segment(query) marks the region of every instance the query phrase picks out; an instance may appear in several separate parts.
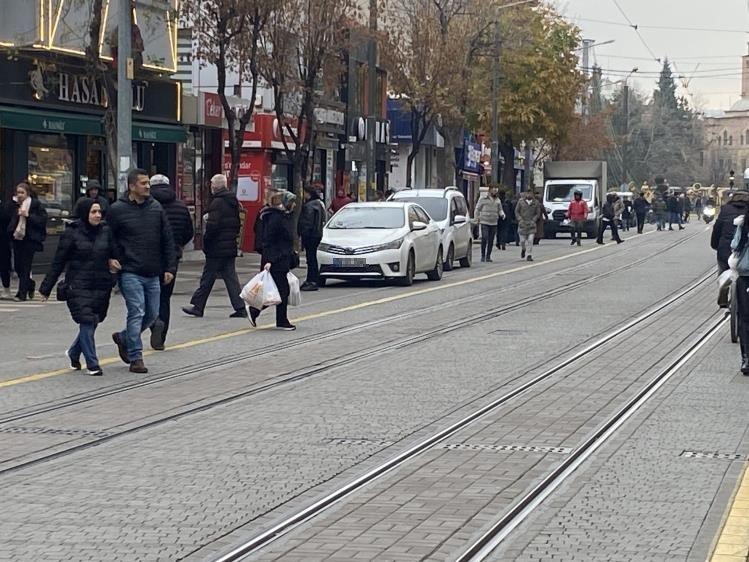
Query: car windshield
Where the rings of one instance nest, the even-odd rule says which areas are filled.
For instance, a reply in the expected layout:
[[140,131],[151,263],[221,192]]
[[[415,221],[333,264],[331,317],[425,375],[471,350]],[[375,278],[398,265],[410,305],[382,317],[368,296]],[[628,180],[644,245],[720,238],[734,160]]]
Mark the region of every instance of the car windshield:
[[328,228],[333,229],[393,229],[402,228],[405,223],[405,215],[403,209],[399,207],[355,207],[347,206],[340,210],[338,214],[328,223]]
[[448,203],[447,199],[440,197],[400,197],[396,200],[400,201],[411,202],[419,204],[430,216],[434,221],[441,221],[447,219]]
[[576,190],[582,191],[583,199],[588,200],[592,200],[592,186],[589,184],[555,184],[547,186],[546,200],[552,202],[568,202],[572,200]]

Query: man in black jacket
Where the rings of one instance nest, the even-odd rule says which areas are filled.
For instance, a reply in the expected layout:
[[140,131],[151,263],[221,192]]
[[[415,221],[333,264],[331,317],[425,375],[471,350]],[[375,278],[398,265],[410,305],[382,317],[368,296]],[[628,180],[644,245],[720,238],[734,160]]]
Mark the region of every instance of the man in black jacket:
[[717,251],[717,258],[719,274],[728,269],[728,259],[732,253],[731,246],[731,242],[734,236],[736,229],[734,223],[734,219],[740,216],[744,216],[749,209],[749,191],[737,191],[732,196],[729,201],[722,206],[713,228],[711,239],[711,247]]
[[125,330],[112,335],[121,359],[130,365],[130,371],[136,373],[148,373],[143,361],[141,334],[153,324],[159,313],[161,282],[167,285],[173,281],[177,266],[177,255],[171,228],[165,212],[160,203],[151,196],[149,178],[145,170],[135,169],[128,173],[128,193],[110,207],[107,217],[115,243],[115,258],[111,268],[119,271],[120,290],[125,300],[127,308],[127,324]]
[[643,232],[646,217],[650,204],[645,197],[645,193],[641,192],[633,204],[634,212],[636,217],[637,223],[637,230],[638,234],[642,234]]
[[[105,217],[110,205],[108,199],[101,194],[101,185],[99,181],[95,179],[91,179],[86,182],[85,197],[95,200],[99,204],[102,211],[102,216]],[[74,217],[79,215],[77,208],[83,198],[81,198],[76,205],[76,209],[74,211]]]
[[218,276],[223,278],[234,312],[229,317],[234,318],[247,317],[243,301],[239,296],[241,290],[235,266],[238,245],[237,240],[240,229],[239,203],[236,197],[227,187],[227,177],[219,173],[211,178],[212,199],[209,206],[203,241],[203,249],[206,259],[199,287],[192,296],[191,305],[181,308],[186,314],[202,318],[209,295]]
[[305,189],[305,202],[302,208],[298,223],[298,233],[302,239],[302,244],[305,250],[307,265],[307,276],[304,284],[299,289],[303,291],[317,291],[320,281],[317,257],[317,250],[322,238],[324,226],[327,218],[325,207],[315,186]]
[[[169,179],[166,175],[157,174],[150,178],[151,194],[163,207],[172,230],[177,258],[177,269],[182,256],[184,246],[194,237],[194,231],[192,219],[185,203],[177,199],[175,191],[170,185]],[[170,301],[176,281],[176,269],[175,276],[170,283],[164,284],[161,288],[159,316],[151,327],[151,336],[150,341],[152,349],[163,350],[169,326],[170,316]]]

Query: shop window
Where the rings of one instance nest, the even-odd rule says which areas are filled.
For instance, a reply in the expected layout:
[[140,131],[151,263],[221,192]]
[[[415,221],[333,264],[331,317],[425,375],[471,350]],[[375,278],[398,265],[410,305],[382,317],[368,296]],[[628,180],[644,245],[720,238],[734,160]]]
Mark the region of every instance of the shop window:
[[62,219],[70,216],[75,199],[73,170],[74,154],[65,135],[29,134],[28,156],[29,180],[38,195],[40,201],[46,208],[49,220],[48,231],[61,231],[64,227]]
[[274,190],[284,189],[289,190],[289,166],[285,164],[273,164],[272,169],[271,178],[272,186]]

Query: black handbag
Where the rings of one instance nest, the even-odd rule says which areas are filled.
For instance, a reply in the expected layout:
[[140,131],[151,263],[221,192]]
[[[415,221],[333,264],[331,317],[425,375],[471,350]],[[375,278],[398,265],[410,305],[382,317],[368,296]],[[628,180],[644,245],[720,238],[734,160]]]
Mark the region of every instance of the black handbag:
[[57,284],[56,291],[56,301],[67,301],[69,294],[69,287],[65,279],[61,279]]

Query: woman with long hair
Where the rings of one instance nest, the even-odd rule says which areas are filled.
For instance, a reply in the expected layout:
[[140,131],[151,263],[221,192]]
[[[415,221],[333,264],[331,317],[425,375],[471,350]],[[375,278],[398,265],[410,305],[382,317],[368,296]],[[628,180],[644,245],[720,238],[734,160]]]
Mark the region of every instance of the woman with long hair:
[[46,301],[63,270],[65,274],[66,301],[73,321],[79,325],[79,333],[66,353],[72,369],[81,370],[80,355],[84,356],[89,375],[100,376],[102,371],[97,358],[94,335],[97,327],[106,317],[113,285],[113,276],[110,270],[110,261],[113,257],[114,247],[111,230],[102,220],[103,208],[95,199],[83,198],[76,207],[77,219],[68,225],[61,237],[51,269],[41,284],[40,292]]
[[27,182],[22,182],[17,185],[10,209],[11,219],[7,230],[12,240],[13,247],[14,267],[19,279],[19,288],[14,300],[21,301],[34,298],[35,284],[31,277],[34,254],[43,250],[43,244],[46,237],[46,231],[47,213]]

